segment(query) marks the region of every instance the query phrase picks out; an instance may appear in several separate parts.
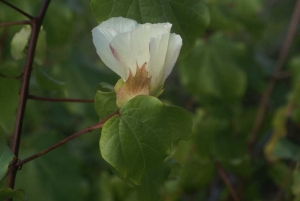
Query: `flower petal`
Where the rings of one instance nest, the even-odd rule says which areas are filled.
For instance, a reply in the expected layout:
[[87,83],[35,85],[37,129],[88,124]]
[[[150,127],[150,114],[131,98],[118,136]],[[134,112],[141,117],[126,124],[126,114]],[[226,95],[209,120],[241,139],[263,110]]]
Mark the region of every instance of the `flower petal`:
[[180,50],[182,46],[182,39],[179,35],[172,33],[170,36],[168,46],[168,48],[165,61],[165,68],[164,73],[165,71],[163,82],[165,81],[165,80],[170,74],[176,62],[180,52]]
[[151,76],[151,93],[155,91],[163,84],[164,80],[163,81],[165,72],[164,74],[165,67],[164,69],[166,54],[167,54],[169,39],[170,33],[164,33],[166,34],[159,35],[156,37],[151,39],[149,47],[150,51],[150,60],[148,65],[148,69],[149,73]]
[[[143,24],[139,26],[131,32],[124,33],[118,34],[120,35],[115,36],[110,44],[112,48],[117,52],[115,53],[119,56],[118,58],[124,66],[131,70],[132,74],[135,75],[136,69],[137,64],[140,68],[145,62],[148,63],[150,58],[149,46],[150,44],[150,38],[155,37],[162,34],[170,32],[171,24],[167,23],[162,23],[160,24]],[[126,80],[129,74],[129,70],[126,73]],[[147,64],[147,69],[149,69],[148,66]]]
[[97,53],[106,66],[107,66],[125,80],[125,76],[126,68],[120,62],[116,57],[113,50],[110,46],[109,44],[112,40],[117,34],[125,32],[130,31],[136,27],[138,25],[136,21],[129,19],[128,19],[120,17],[116,18],[112,18],[102,23],[98,26],[93,29],[92,32],[93,38],[93,42],[96,48],[97,52]]

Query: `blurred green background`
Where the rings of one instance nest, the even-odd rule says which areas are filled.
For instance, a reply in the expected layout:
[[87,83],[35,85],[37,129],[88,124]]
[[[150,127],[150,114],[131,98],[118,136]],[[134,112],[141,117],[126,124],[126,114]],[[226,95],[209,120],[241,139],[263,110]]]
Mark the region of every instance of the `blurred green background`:
[[[191,140],[180,142],[174,156],[171,174],[165,181],[162,191],[162,200],[174,201],[205,200],[213,201],[222,200],[232,200],[228,189],[218,172],[220,168],[225,172],[241,200],[257,201],[272,200],[300,200],[300,173],[297,168],[297,163],[300,159],[300,46],[299,27],[282,72],[283,78],[278,78],[261,128],[252,155],[247,152],[247,145],[262,94],[273,74],[296,2],[295,0],[205,0],[210,14],[210,25],[199,36],[188,57],[180,59],[165,84],[165,91],[160,98],[166,103],[178,105],[188,110],[194,118],[194,132]],[[63,1],[52,1],[46,14],[36,55],[29,93],[37,96],[50,97],[93,99],[97,90],[108,84],[113,86],[119,78],[104,65],[98,56],[92,43],[91,29],[98,24],[92,14],[89,0],[65,0]],[[73,140],[44,156],[26,164],[17,175],[16,188],[23,189],[31,201],[99,200],[108,201],[137,200],[136,191],[116,176],[100,156],[98,143],[100,131],[96,130]],[[29,100],[26,107],[19,159],[23,159],[98,121],[93,103],[58,103]],[[0,124],[10,143],[14,125],[20,85],[20,80],[6,77],[17,76],[22,72],[25,62],[26,46],[22,55],[17,52],[13,38],[24,26],[0,27],[0,74],[5,76],[0,76]],[[0,2],[0,23],[13,21],[24,20],[23,16]],[[24,1],[12,0],[10,2],[30,14],[36,15],[43,1],[29,0]],[[20,37],[26,35],[25,26]]]

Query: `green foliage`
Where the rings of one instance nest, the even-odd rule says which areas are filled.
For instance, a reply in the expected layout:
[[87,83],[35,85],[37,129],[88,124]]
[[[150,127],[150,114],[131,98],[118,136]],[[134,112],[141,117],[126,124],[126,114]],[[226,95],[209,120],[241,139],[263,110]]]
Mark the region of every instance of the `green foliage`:
[[62,82],[55,79],[51,77],[43,71],[44,70],[40,67],[36,67],[35,70],[35,77],[36,81],[39,86],[40,87],[45,90],[54,90],[63,89],[65,87],[65,83]]
[[173,24],[172,31],[180,35],[183,40],[183,47],[181,51],[182,56],[186,56],[193,46],[198,36],[207,26],[209,22],[209,11],[205,4],[202,0],[188,0],[183,2],[180,0],[160,0],[156,1],[152,0],[120,0],[116,1],[96,0],[91,0],[91,8],[94,16],[99,23],[112,17],[116,17],[120,16],[137,20],[140,23],[146,23],[148,22],[152,23],[169,22]]
[[298,163],[296,168],[295,169],[293,173],[293,177],[292,192],[294,195],[295,196],[294,201],[299,201],[300,199],[300,176],[299,167],[299,163]]
[[100,118],[100,120],[105,118],[107,117],[118,110],[118,108],[116,104],[116,94],[114,91],[108,92],[103,92],[99,90],[96,92],[95,101],[95,108],[97,113]]
[[[149,170],[162,162],[171,152],[171,144],[172,140],[187,139],[183,134],[179,135],[174,124],[187,116],[188,118],[181,122],[182,127],[181,130],[182,131],[189,136],[191,125],[191,119],[183,110],[173,107],[167,107],[158,100],[157,98],[149,96],[137,96],[124,105],[120,110],[120,114],[112,118],[105,123],[101,134],[100,143],[100,151],[103,158],[114,168],[120,173],[123,178],[127,178],[136,185],[140,185],[143,177]],[[180,116],[183,112],[184,116]]]
[[19,92],[19,85],[20,81],[18,80],[11,79],[0,77],[0,92],[1,96],[0,101],[0,124],[5,134],[10,134],[13,130],[13,125],[15,118],[16,111],[18,102]]
[[30,26],[24,26],[19,32],[15,34],[11,42],[11,54],[14,59],[18,60],[23,58],[25,54],[25,49],[26,47],[30,36],[31,30]]
[[211,105],[215,103],[216,105],[221,103],[234,104],[236,100],[240,98],[245,93],[246,85],[246,78],[244,72],[240,69],[238,67],[236,60],[240,51],[243,51],[240,46],[229,41],[220,34],[216,34],[207,41],[199,40],[188,58],[180,63],[180,67],[182,79],[188,90],[194,94],[206,105],[210,104]]
[[[64,1],[51,1],[39,36],[29,88],[29,94],[45,97],[95,99],[95,105],[88,103],[58,103],[27,100],[22,131],[21,146],[18,158],[22,160],[52,145],[74,133],[105,118],[117,110],[113,88],[119,78],[104,65],[97,55],[92,42],[91,29],[99,23],[114,16],[121,16],[134,19],[141,23],[152,23],[169,22],[173,24],[172,30],[183,38],[182,57],[164,84],[165,89],[159,100],[153,97],[137,97],[106,123],[99,136],[99,130],[86,134],[35,160],[23,165],[22,170],[18,171],[15,189],[23,189],[24,191],[1,188],[0,200],[7,199],[8,195],[36,201],[91,200],[115,201],[166,200],[170,201],[185,200],[232,200],[230,192],[216,169],[216,164],[223,169],[240,200],[273,200],[280,194],[280,200],[299,200],[299,167],[292,169],[299,160],[300,128],[299,35],[298,30],[282,70],[284,74],[279,74],[260,129],[252,151],[249,151],[248,142],[255,120],[262,94],[271,78],[278,59],[296,1],[230,0],[116,0]],[[21,79],[15,78],[22,74],[30,35],[30,26],[9,26],[0,28],[0,125],[3,129],[0,139],[0,178],[4,176],[13,156],[6,145],[11,143],[18,103]],[[20,21],[26,18],[0,2],[0,23]],[[33,16],[38,13],[42,2],[10,0],[10,2]],[[99,138],[102,157],[99,156]],[[0,185],[5,186],[5,178]]]
[[279,158],[288,159],[294,160],[298,162],[300,159],[300,147],[295,144],[284,138],[282,138],[277,141],[277,142],[274,149],[274,156]]
[[20,190],[14,190],[10,188],[0,188],[0,200],[6,200],[10,198],[12,198],[16,201],[25,201],[27,200],[25,194],[24,196],[24,192]]
[[144,176],[141,185],[137,187],[137,196],[138,200],[149,201],[158,200],[156,201],[162,200],[162,196],[161,195],[163,190],[164,182],[168,176],[169,174],[169,168],[165,165],[161,165],[151,170],[146,174]]
[[11,151],[7,145],[6,138],[0,126],[0,162],[1,166],[0,167],[0,179],[1,181],[6,174],[8,169],[8,167],[10,163],[14,157],[14,155]]

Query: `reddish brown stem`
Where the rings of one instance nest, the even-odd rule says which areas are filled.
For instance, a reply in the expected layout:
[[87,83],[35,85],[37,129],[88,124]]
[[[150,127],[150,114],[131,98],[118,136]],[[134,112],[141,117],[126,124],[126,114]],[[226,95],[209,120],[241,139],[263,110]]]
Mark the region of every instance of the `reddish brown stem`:
[[276,75],[278,75],[283,67],[291,45],[294,37],[296,33],[299,21],[300,15],[300,0],[297,1],[297,2],[290,22],[288,31],[285,40],[281,49],[279,57],[273,74],[275,75],[271,77],[271,78],[262,96],[257,114],[256,115],[255,122],[251,131],[250,136],[248,143],[248,151],[251,156],[253,149],[253,148],[255,144],[258,133],[262,125],[265,115],[266,110],[276,82]]
[[31,24],[31,21],[27,20],[25,20],[23,21],[9,22],[4,23],[0,23],[0,27],[11,26],[16,25],[20,25]]
[[35,18],[22,10],[13,5],[5,0],[0,0],[1,1],[8,6],[20,13],[30,19],[31,19]]
[[6,78],[16,79],[20,79],[22,76],[22,74],[18,76],[10,76],[4,75],[0,73],[0,76]]
[[231,196],[234,201],[238,201],[240,200],[237,195],[237,194],[234,189],[230,182],[230,181],[227,176],[225,172],[221,166],[218,162],[215,163],[217,170],[218,174],[223,181],[226,185],[229,190]]
[[[36,46],[39,33],[44,17],[48,7],[51,0],[44,0],[43,4],[41,8],[37,17],[35,18],[22,11],[4,0],[0,0],[3,2],[26,16],[31,19],[31,26],[32,30],[29,42],[28,52],[27,54],[25,67],[21,85],[20,96],[17,113],[15,125],[13,137],[12,147],[11,149],[17,159],[18,157],[19,147],[21,135],[24,113],[28,96],[28,90],[32,67],[35,51]],[[15,181],[17,169],[13,168],[11,172],[8,176],[7,183],[7,187],[14,188]],[[15,168],[14,164],[18,161],[13,160],[11,164]]]
[[24,164],[37,158],[44,155],[49,152],[53,150],[67,142],[85,133],[90,132],[94,130],[102,127],[106,121],[113,117],[115,115],[119,113],[118,111],[117,111],[105,119],[104,119],[98,123],[92,126],[88,127],[73,134],[57,143],[36,154],[33,155],[23,160],[16,163],[15,165],[16,167],[21,166]]
[[70,102],[87,103],[92,103],[95,101],[92,99],[79,99],[63,98],[55,98],[41,97],[32,95],[28,95],[28,99],[43,101],[58,102]]

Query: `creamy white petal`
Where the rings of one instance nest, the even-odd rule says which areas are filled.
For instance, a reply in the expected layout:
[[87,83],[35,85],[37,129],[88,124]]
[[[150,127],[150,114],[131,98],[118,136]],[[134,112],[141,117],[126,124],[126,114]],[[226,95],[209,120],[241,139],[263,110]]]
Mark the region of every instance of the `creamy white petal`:
[[110,30],[114,30],[117,34],[123,33],[131,31],[139,25],[135,20],[125,18],[121,17],[113,17],[115,18],[110,18],[109,20],[102,22],[99,26],[95,27],[105,34],[106,36],[106,32],[108,32],[108,38],[110,38]]
[[170,33],[166,33],[153,38],[151,38],[149,49],[150,49],[150,58],[148,66],[148,71],[151,76],[151,89],[150,87],[151,92],[155,91],[158,88],[163,84],[164,74],[165,67],[164,69],[166,54],[167,54],[169,39]]
[[[145,62],[149,63],[150,55],[149,48],[150,42],[150,38],[165,33],[169,33],[172,24],[167,23],[163,23],[163,26],[159,26],[158,24],[150,25],[152,24],[144,24],[137,27],[137,28],[130,32],[118,34],[119,35],[115,36],[110,44],[112,48],[116,51],[119,59],[124,66],[130,69],[134,76],[135,75],[136,69],[137,64],[140,68]],[[148,66],[147,64],[147,69],[149,69]],[[127,79],[128,73],[126,77]]]
[[170,35],[168,46],[168,48],[165,61],[165,66],[164,73],[165,71],[163,82],[165,81],[165,80],[170,74],[176,62],[180,52],[180,50],[182,46],[182,38],[178,35],[173,33],[171,34]]
[[122,65],[114,56],[109,46],[109,41],[107,40],[107,36],[106,36],[98,29],[94,28],[92,31],[94,45],[96,48],[97,53],[106,66],[108,67],[116,73],[121,77],[124,78],[125,76],[125,69]]
[[116,57],[116,56],[113,51],[109,45],[113,38],[120,33],[127,32],[133,30],[139,24],[134,20],[119,17],[115,18],[111,18],[108,20],[102,23],[98,26],[96,27],[92,30],[93,40],[95,46],[98,54],[102,60],[105,64],[107,66],[125,80],[125,75],[126,69],[120,62]]

